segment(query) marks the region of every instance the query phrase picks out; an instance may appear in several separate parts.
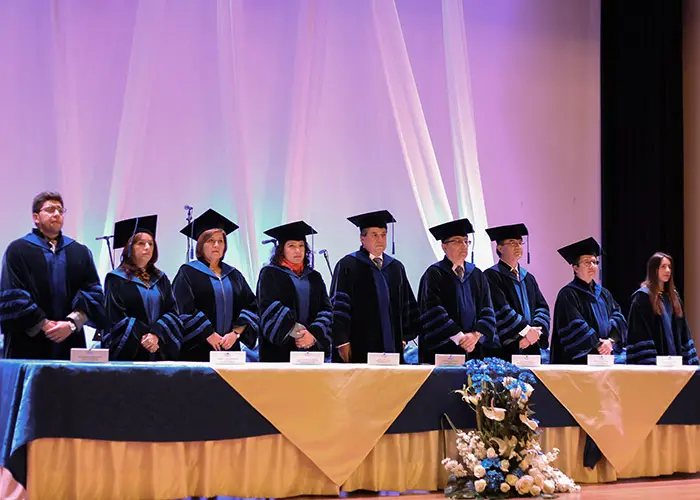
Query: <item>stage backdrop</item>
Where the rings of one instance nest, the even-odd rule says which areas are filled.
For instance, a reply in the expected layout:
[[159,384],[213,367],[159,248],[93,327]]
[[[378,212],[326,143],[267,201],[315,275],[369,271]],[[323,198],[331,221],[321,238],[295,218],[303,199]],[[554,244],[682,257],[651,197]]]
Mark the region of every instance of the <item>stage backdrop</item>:
[[[230,239],[227,261],[241,269],[253,287],[260,267],[269,259],[270,247],[260,244],[266,228],[303,218],[319,230],[314,246],[328,249],[332,263],[359,246],[358,232],[345,217],[386,207],[397,217],[396,254],[405,264],[414,288],[426,267],[442,255],[426,227],[467,215],[476,225],[476,264],[486,268],[494,259],[484,227],[524,221],[532,231],[531,267],[552,305],[559,288],[571,278],[570,268],[557,256],[555,249],[576,239],[600,235],[599,110],[599,1],[523,0],[474,1],[390,0],[252,0],[248,1],[138,0],[8,0],[0,3],[0,197],[3,203],[0,249],[31,228],[31,198],[42,189],[61,190],[68,210],[64,232],[89,245],[103,275],[110,268],[107,253],[95,236],[110,234],[116,219],[158,213],[161,266],[172,278],[185,257],[184,204],[194,205],[196,215],[213,206],[242,226]],[[316,265],[328,280],[326,265],[317,255]]]

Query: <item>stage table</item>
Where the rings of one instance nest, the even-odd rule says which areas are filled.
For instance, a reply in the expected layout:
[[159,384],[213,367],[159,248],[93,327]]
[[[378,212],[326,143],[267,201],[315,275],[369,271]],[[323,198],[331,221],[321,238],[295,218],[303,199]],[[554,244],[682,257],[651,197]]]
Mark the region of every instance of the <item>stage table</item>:
[[[447,477],[440,463],[445,435],[449,454],[456,454],[453,433],[440,431],[445,412],[460,429],[475,427],[474,412],[453,391],[466,383],[465,369],[424,366],[376,367],[361,365],[298,366],[257,363],[240,366],[215,366],[203,363],[129,363],[87,364],[1,360],[0,365],[0,463],[35,498],[181,498],[191,496],[287,497],[301,495],[337,495],[340,490],[436,490],[444,487]],[[608,368],[544,366],[533,370],[539,380],[532,397],[545,448],[561,448],[559,467],[580,482],[614,481],[618,478],[700,471],[700,375],[692,368],[672,369],[626,366]],[[603,452],[603,458],[592,471],[581,464],[587,433]]]

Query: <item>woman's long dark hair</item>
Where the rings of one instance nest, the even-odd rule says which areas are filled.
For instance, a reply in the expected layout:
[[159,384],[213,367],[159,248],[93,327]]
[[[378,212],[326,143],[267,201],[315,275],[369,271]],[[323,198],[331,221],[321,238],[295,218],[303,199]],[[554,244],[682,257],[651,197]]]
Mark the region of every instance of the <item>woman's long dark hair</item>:
[[[127,245],[123,248],[121,256],[121,263],[119,267],[125,271],[128,279],[130,279],[137,273],[138,268],[134,263],[132,258],[134,253],[133,246],[140,241],[144,234],[151,234],[149,233],[137,233],[128,240]],[[158,274],[160,271],[155,265],[158,259],[158,247],[155,238],[153,238],[153,253],[151,258],[145,267],[145,271],[151,276]]]
[[[283,242],[279,242],[275,247],[270,260],[270,265],[280,265],[284,257],[284,247],[287,241],[291,241],[289,240]],[[311,268],[310,261],[311,250],[306,240],[304,239],[305,250],[304,263],[304,268]]]
[[[650,300],[655,313],[659,315],[663,314],[663,307],[661,297],[662,293],[668,295],[672,305],[674,315],[677,317],[682,317],[683,313],[678,294],[675,287],[673,275],[673,260],[671,256],[661,252],[657,252],[650,257],[647,264],[647,270],[646,279],[641,285],[648,287]],[[671,264],[671,275],[669,281],[662,284],[658,277],[658,271],[664,258],[668,259]]]

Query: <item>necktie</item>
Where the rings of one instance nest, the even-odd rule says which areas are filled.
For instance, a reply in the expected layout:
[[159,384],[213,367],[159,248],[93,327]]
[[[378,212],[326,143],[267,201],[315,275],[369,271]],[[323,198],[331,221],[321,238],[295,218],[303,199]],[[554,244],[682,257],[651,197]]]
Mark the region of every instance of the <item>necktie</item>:
[[465,272],[463,267],[461,266],[457,266],[457,267],[455,270],[455,274],[459,277],[460,281],[462,281],[464,277]]
[[517,281],[520,281],[519,276],[519,270],[517,268],[513,268],[512,270],[511,268],[511,273],[514,275]]
[[377,268],[381,270],[382,266],[382,259],[378,257],[372,259],[375,264]]

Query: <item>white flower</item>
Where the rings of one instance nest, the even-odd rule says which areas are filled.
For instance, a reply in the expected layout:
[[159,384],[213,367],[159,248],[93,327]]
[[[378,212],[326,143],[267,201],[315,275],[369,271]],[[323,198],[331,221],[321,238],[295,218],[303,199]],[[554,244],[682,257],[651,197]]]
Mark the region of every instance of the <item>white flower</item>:
[[518,480],[517,476],[516,476],[512,474],[508,474],[505,479],[506,483],[510,485],[511,486],[515,486]]
[[537,474],[533,476],[534,482],[534,484],[540,488],[540,490],[543,486],[544,480],[545,480],[543,475],[539,473],[537,473]]
[[529,466],[529,460],[526,456],[520,463],[519,466],[521,470],[526,471],[528,470]]
[[531,488],[534,484],[534,481],[532,477],[528,475],[523,475],[517,482],[515,486],[517,491],[520,495],[524,495],[529,493]]
[[468,395],[465,401],[471,404],[476,406],[480,401],[481,399],[481,394],[479,393],[475,395]]
[[507,493],[510,489],[511,488],[509,484],[505,483],[501,483],[500,487],[500,491],[504,493]]
[[529,419],[524,413],[520,413],[520,418],[521,422],[528,426],[531,430],[535,431],[537,429],[538,425],[536,421]]
[[481,493],[482,492],[486,489],[487,483],[484,479],[480,479],[476,481],[475,480],[474,485],[475,489],[477,493]]
[[519,400],[521,397],[522,393],[522,389],[518,386],[515,387],[511,389],[510,388],[510,393],[511,397],[515,400]]
[[479,460],[482,460],[486,458],[486,451],[483,449],[478,449],[476,454]]
[[530,489],[530,493],[533,497],[535,496],[539,496],[541,492],[541,488],[539,486],[535,485],[533,485]]
[[546,494],[550,494],[554,493],[555,489],[555,485],[554,481],[550,480],[545,480],[542,486],[542,492]]
[[505,417],[506,410],[502,408],[494,408],[493,406],[489,408],[490,407],[483,406],[482,410],[485,416],[491,420],[502,421]]
[[498,447],[498,451],[499,455],[504,456],[508,456],[513,448],[517,445],[517,437],[512,436],[507,440],[495,437],[491,438],[491,442],[495,443]]
[[501,460],[500,465],[500,469],[504,472],[508,472],[510,467],[510,462],[507,460]]
[[486,475],[486,471],[484,467],[482,465],[478,465],[474,467],[474,476],[478,478],[482,478]]
[[498,455],[495,450],[491,447],[490,446],[487,450],[487,458],[492,459],[496,458]]

